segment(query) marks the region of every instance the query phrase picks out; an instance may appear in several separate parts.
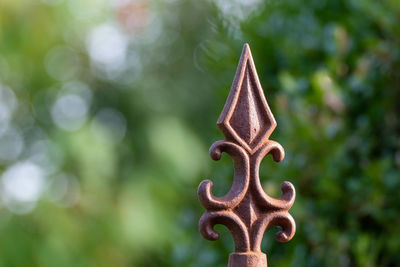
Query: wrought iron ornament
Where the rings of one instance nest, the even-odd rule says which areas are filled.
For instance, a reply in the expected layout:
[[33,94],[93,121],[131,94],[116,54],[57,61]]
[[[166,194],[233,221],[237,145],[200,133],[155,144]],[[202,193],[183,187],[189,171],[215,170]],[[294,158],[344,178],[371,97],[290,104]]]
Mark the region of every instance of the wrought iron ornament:
[[233,83],[225,105],[217,123],[227,140],[216,141],[210,148],[210,155],[215,160],[219,160],[223,151],[232,157],[234,164],[234,177],[233,184],[229,192],[224,197],[215,197],[212,193],[213,183],[209,180],[202,181],[198,188],[198,195],[200,201],[207,211],[203,214],[199,222],[199,231],[207,240],[218,240],[219,234],[212,228],[217,224],[223,224],[229,229],[233,236],[235,244],[235,252],[230,254],[228,267],[267,267],[267,261],[266,255],[262,253],[260,247],[265,230],[272,226],[279,226],[283,229],[276,234],[276,239],[281,242],[287,242],[294,236],[296,228],[295,221],[288,212],[295,200],[295,188],[289,181],[281,184],[282,196],[278,199],[270,197],[264,192],[259,179],[259,167],[262,159],[270,153],[275,161],[280,163],[284,158],[284,148],[278,143],[268,139],[276,126],[276,122],[263,93],[248,44],[245,44],[242,53]]

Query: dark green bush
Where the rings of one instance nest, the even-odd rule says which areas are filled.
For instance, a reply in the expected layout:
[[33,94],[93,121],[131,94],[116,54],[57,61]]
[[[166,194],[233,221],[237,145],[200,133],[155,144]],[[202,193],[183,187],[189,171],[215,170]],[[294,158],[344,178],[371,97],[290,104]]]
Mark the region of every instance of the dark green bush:
[[[219,162],[212,162],[207,151],[212,142],[223,138],[215,123],[226,99],[244,42],[249,42],[264,92],[279,125],[270,138],[282,144],[286,151],[284,163],[277,164],[268,157],[262,162],[261,175],[265,190],[274,197],[279,197],[279,183],[290,180],[297,189],[297,199],[291,211],[297,223],[297,233],[291,242],[283,244],[274,241],[274,228],[266,232],[263,245],[270,266],[400,266],[400,173],[400,4],[398,0],[377,0],[199,1],[136,1],[126,6],[110,5],[109,1],[47,0],[40,1],[4,0],[0,3],[0,168],[2,172],[0,206],[0,266],[226,266],[229,253],[233,251],[233,239],[225,228],[217,226],[222,238],[213,243],[203,239],[197,231],[198,220],[203,211],[196,194],[198,182],[206,178],[214,180],[216,193],[222,195],[229,189],[233,170],[231,160],[226,156]],[[36,179],[32,189],[26,179]]]

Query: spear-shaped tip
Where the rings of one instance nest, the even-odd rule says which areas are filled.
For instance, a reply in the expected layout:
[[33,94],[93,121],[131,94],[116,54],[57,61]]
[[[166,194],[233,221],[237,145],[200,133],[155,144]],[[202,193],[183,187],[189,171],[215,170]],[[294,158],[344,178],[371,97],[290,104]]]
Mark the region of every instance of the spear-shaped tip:
[[243,46],[242,53],[240,58],[239,65],[240,66],[243,61],[245,61],[250,58],[253,61],[252,56],[249,44],[247,43],[246,42]]
[[252,154],[258,150],[269,137],[276,126],[276,122],[266,100],[260,83],[258,77],[250,49],[249,44],[245,42],[239,62],[234,80],[228,97],[217,123],[228,140],[238,143]]
[[243,54],[246,50],[247,51],[250,53],[250,47],[248,43],[245,43],[243,47],[243,52],[242,52]]

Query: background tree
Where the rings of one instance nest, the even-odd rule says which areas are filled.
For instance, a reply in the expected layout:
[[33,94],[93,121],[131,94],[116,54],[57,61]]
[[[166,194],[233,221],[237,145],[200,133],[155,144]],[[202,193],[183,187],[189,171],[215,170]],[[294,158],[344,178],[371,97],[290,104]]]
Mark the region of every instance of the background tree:
[[215,124],[229,91],[243,44],[250,44],[262,85],[279,126],[272,137],[286,148],[286,157],[283,163],[263,162],[261,172],[264,189],[271,195],[279,196],[279,184],[286,179],[293,182],[297,190],[297,199],[291,211],[297,223],[297,235],[287,244],[276,243],[272,231],[267,231],[263,246],[271,266],[396,266],[400,264],[400,206],[400,174],[400,6],[397,0],[376,1],[372,0],[202,1],[167,0],[163,1],[1,0],[0,8],[0,266],[226,266],[228,253],[234,248],[232,238],[224,227],[216,227],[222,232],[220,240],[212,243],[203,239],[197,231],[197,225],[202,209],[196,194],[198,183],[205,178],[213,178],[216,194],[223,195],[229,187],[233,171],[230,159],[226,156],[217,164],[208,157],[208,147],[222,136]]

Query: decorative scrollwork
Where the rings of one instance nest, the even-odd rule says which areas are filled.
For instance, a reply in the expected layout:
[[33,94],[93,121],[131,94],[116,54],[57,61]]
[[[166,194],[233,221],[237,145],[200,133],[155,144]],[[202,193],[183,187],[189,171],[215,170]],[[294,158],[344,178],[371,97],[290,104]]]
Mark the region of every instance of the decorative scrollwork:
[[269,139],[264,146],[257,152],[252,159],[254,159],[251,170],[252,183],[252,187],[254,191],[254,196],[257,200],[260,206],[265,209],[269,209],[276,210],[283,209],[287,210],[290,209],[294,202],[295,198],[295,189],[293,185],[289,182],[285,182],[281,184],[282,196],[278,199],[273,198],[267,195],[262,188],[259,177],[259,167],[262,160],[267,154],[272,154],[273,158],[276,162],[281,162],[284,158],[284,150],[282,146],[278,143]]
[[227,211],[217,211],[215,212],[208,212],[203,215],[200,220],[199,225],[200,233],[207,239],[213,241],[219,239],[219,234],[213,229],[214,225],[219,224],[225,225],[229,229],[232,234],[234,238],[235,246],[235,251],[240,252],[246,252],[250,250],[250,246],[249,235],[247,229],[245,225],[239,217],[235,213]]
[[225,141],[217,141],[210,147],[210,155],[215,160],[220,160],[222,151],[228,153],[232,158],[234,162],[234,177],[233,184],[229,192],[223,197],[213,197],[212,191],[213,183],[209,180],[205,180],[200,183],[198,190],[199,199],[205,208],[209,210],[214,210],[231,209],[238,205],[243,198],[247,190],[249,183],[249,175],[250,170],[249,165],[249,158],[244,149],[234,143]]
[[272,226],[279,226],[283,229],[276,234],[276,239],[281,242],[287,242],[294,236],[296,229],[295,223],[288,211],[292,206],[296,195],[294,186],[288,181],[281,184],[282,194],[280,198],[274,198],[265,193],[261,185],[259,177],[259,167],[263,158],[270,153],[276,162],[282,161],[285,155],[283,147],[278,143],[268,139],[276,126],[276,122],[270,110],[261,87],[250,51],[249,45],[245,44],[233,84],[226,103],[217,123],[227,139],[215,142],[210,149],[210,155],[215,160],[219,160],[223,151],[230,155],[234,163],[234,180],[230,190],[224,197],[215,197],[212,193],[213,183],[209,180],[202,181],[199,186],[198,191],[199,200],[207,210],[200,219],[199,226],[200,233],[208,240],[217,240],[220,236],[213,228],[215,224],[223,224],[229,229],[233,236],[235,244],[235,253],[230,254],[229,267],[255,267],[266,266],[266,258],[260,247],[265,230]]
[[281,226],[283,229],[276,234],[276,239],[280,242],[287,242],[292,239],[294,235],[296,230],[296,226],[293,217],[287,212],[274,212],[276,213],[265,214],[257,220],[255,224],[252,229],[251,238],[253,242],[251,246],[252,251],[261,251],[260,248],[264,232],[268,228],[272,226]]

